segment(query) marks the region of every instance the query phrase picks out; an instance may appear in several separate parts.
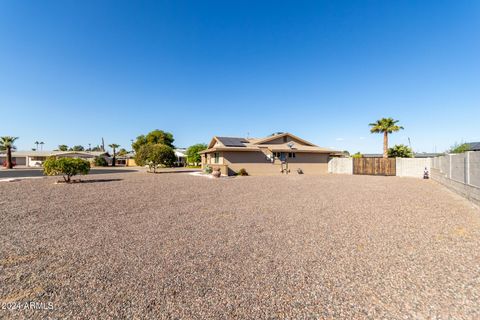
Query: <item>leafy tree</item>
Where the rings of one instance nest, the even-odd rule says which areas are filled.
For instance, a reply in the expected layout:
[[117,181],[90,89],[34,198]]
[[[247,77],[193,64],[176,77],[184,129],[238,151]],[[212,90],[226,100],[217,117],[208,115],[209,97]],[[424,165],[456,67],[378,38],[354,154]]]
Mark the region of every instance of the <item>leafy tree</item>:
[[58,148],[59,151],[68,151],[68,146],[63,144],[61,145],[59,145]]
[[388,152],[388,156],[390,157],[401,158],[412,158],[413,156],[413,152],[411,148],[405,145],[401,144],[400,145],[396,145],[392,148],[389,148]]
[[124,156],[128,154],[128,151],[126,149],[122,148],[118,151],[117,155],[122,156]]
[[138,165],[143,166],[148,165],[150,171],[156,172],[156,169],[160,166],[172,166],[176,159],[174,151],[171,147],[166,145],[160,144],[145,144],[139,148],[135,156],[135,161]]
[[399,121],[392,118],[383,118],[373,123],[370,123],[371,129],[370,128],[371,133],[383,133],[384,137],[383,156],[384,158],[388,158],[388,134],[390,134],[394,132],[397,132],[403,129],[405,129],[401,126],[396,125]]
[[0,150],[4,151],[5,149],[6,151],[6,167],[7,169],[11,169],[13,168],[12,155],[12,149],[14,150],[17,148],[14,146],[14,142],[18,139],[18,137],[4,136],[0,138]]
[[148,144],[154,145],[155,144],[163,144],[168,146],[172,148],[174,148],[173,143],[174,139],[172,134],[171,133],[162,131],[163,130],[156,130],[152,131],[145,136],[146,135],[141,135],[137,137],[136,141],[132,143],[132,148],[136,151],[134,152],[138,152],[141,146]]
[[107,161],[104,157],[98,156],[94,158],[94,162],[95,166],[102,167],[106,167],[108,166],[108,162]]
[[202,143],[201,143],[190,146],[186,151],[187,159],[187,163],[192,163],[196,165],[201,162],[201,155],[198,153],[200,152],[206,149],[207,149],[207,145]]
[[354,154],[350,157],[355,158],[361,158],[364,156],[359,152],[358,152]]
[[469,144],[465,143],[455,143],[450,149],[448,152],[451,153],[463,153],[471,150]]
[[77,158],[57,158],[53,156],[48,158],[43,164],[44,170],[44,174],[49,176],[62,175],[65,182],[70,183],[72,177],[76,175],[81,174],[85,175],[89,173],[90,169],[90,163],[86,160],[81,159]]
[[113,143],[115,144],[110,144],[109,147],[112,148],[113,152],[112,157],[112,166],[115,166],[116,164],[116,149],[121,146],[120,145]]
[[92,148],[91,147],[91,151],[93,151],[98,152],[103,151],[102,147],[101,147],[97,145],[98,146],[96,146]]
[[70,150],[71,151],[83,151],[85,150],[83,146],[79,145],[77,145],[73,146]]

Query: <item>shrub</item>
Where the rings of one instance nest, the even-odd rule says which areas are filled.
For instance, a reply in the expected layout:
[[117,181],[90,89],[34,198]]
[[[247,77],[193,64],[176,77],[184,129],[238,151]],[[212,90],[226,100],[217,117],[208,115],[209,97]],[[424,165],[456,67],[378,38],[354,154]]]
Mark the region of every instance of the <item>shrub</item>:
[[70,183],[72,177],[76,175],[81,174],[85,175],[89,173],[90,169],[90,163],[86,160],[75,158],[62,158],[50,157],[43,163],[44,170],[44,174],[49,176],[62,175],[65,182]]
[[358,152],[354,154],[350,157],[355,158],[361,158],[364,156],[359,152]]
[[212,167],[208,165],[206,165],[204,169],[204,172],[208,174],[211,174],[213,171]]
[[243,168],[241,168],[237,173],[237,175],[242,176],[248,176],[248,175],[247,171]]
[[103,157],[98,156],[94,158],[94,165],[100,167],[104,167],[108,166],[108,164],[107,160]]

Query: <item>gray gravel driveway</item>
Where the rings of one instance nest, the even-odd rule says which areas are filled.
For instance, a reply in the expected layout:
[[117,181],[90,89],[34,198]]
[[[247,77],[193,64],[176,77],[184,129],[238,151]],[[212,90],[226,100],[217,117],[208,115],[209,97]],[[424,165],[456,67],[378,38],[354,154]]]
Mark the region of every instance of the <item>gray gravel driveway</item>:
[[[54,184],[55,178],[36,179],[0,184],[0,304],[0,318],[35,318],[108,319],[112,318],[159,319],[423,319],[471,319],[480,318],[480,211],[467,202],[434,182],[406,178],[332,175],[310,176],[241,177],[229,179],[207,179],[186,174],[138,174],[110,174],[87,177],[97,182],[68,185]],[[38,303],[21,310],[24,302]]]

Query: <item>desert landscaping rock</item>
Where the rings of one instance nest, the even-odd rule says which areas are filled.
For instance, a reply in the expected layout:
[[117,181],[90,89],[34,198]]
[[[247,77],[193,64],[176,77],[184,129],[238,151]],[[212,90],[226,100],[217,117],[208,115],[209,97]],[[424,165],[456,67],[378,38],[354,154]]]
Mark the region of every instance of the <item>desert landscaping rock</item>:
[[480,211],[469,203],[434,182],[407,178],[333,175],[317,176],[300,175],[222,179],[206,179],[188,174],[139,174],[108,174],[82,178],[94,182],[55,185],[56,177],[0,184],[0,301],[2,306],[31,301],[53,304],[53,310],[0,310],[0,318],[46,318],[97,319],[121,318],[152,319],[330,319],[415,319],[419,318],[458,319],[480,318]]

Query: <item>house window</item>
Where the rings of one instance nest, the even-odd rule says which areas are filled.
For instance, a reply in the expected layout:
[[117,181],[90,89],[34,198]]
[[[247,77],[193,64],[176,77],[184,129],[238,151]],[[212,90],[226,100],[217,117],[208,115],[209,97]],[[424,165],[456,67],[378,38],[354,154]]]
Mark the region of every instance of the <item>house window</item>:
[[296,158],[296,154],[293,152],[289,152],[289,153],[288,157],[291,158]]
[[217,164],[219,163],[220,153],[216,152],[214,154],[214,163]]
[[274,156],[282,161],[285,161],[286,157],[286,153],[282,152],[274,152]]

